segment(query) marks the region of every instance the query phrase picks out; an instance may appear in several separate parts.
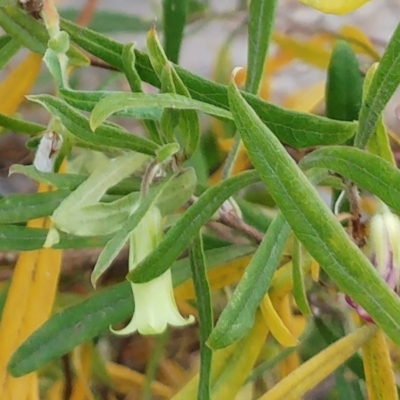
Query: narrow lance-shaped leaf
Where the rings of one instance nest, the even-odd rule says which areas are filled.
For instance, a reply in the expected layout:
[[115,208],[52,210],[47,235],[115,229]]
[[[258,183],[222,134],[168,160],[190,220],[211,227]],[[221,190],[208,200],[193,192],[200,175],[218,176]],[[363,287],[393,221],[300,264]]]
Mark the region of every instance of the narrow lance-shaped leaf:
[[151,95],[138,93],[115,93],[107,96],[100,100],[94,107],[90,119],[91,128],[94,130],[104,122],[108,117],[121,111],[125,110],[124,116],[128,116],[137,117],[136,109],[153,108],[161,110],[166,108],[170,108],[178,110],[197,110],[213,116],[225,119],[232,119],[231,113],[221,108],[217,107],[177,94],[168,93],[155,95]]
[[[0,26],[12,37],[20,44],[33,52],[43,55],[46,51],[49,38],[48,33],[43,24],[33,18],[27,13],[18,7],[13,6],[11,7],[0,7]],[[89,58],[76,48],[71,46],[67,53],[71,65],[78,66],[84,66],[89,65]]]
[[[9,365],[9,369],[14,376],[20,376],[42,367],[46,363],[64,355],[80,344],[92,339],[104,332],[109,330],[109,326],[119,323],[133,314],[134,310],[134,304],[131,287],[127,281],[105,289],[82,301],[56,314],[29,338],[15,353]],[[242,255],[249,254],[249,246],[245,246],[242,250],[237,246],[231,246],[222,250],[205,251],[206,264],[208,268],[216,267],[222,263],[229,262]],[[186,258],[176,262],[172,268],[174,286],[178,285],[191,278],[190,259]]]
[[[251,94],[242,94],[255,110],[264,123],[268,124],[280,140],[296,148],[307,147],[315,145],[339,144],[344,142],[355,134],[356,127],[355,123],[332,121],[322,117],[308,115],[284,109],[266,102]],[[86,50],[114,66],[120,68],[123,45],[86,28],[82,28],[71,22],[63,20],[62,26],[76,43]],[[227,87],[200,77],[178,66],[173,66],[194,99],[227,109],[228,108]],[[143,81],[147,82],[160,88],[160,82],[151,65],[147,56],[139,51],[135,50],[137,70]]]
[[245,272],[237,287],[231,300],[223,311],[208,341],[208,345],[214,349],[223,348],[238,340],[244,336],[254,323],[256,311],[263,297],[267,291],[272,277],[277,267],[290,232],[290,228],[282,214],[279,214],[270,225],[262,241]]
[[168,59],[174,63],[178,63],[181,44],[182,42],[184,29],[186,22],[187,12],[188,14],[189,1],[173,0],[163,0],[163,20],[165,51]]
[[[89,177],[81,175],[41,173],[36,170],[33,166],[25,166],[15,165],[12,170],[22,173],[38,181],[60,188],[60,190],[53,192],[32,194],[28,196],[19,194],[12,195],[0,201],[0,223],[4,224],[25,222],[31,219],[47,216],[52,214],[55,210],[68,195]],[[187,168],[174,180],[174,184],[166,188],[158,200],[157,205],[162,215],[167,215],[173,212],[186,202],[194,192],[196,187],[196,176],[193,169]],[[138,178],[129,178],[114,186],[107,189],[106,194],[113,195],[123,195],[132,194],[129,201],[114,203],[121,213],[128,213],[132,206],[131,200],[139,199],[140,194],[141,182]],[[149,193],[155,191],[158,185],[155,185],[150,188]],[[131,193],[136,191],[136,196]],[[115,207],[110,205],[111,209]],[[107,211],[111,211],[109,207]],[[124,218],[121,222],[125,222]]]
[[[127,79],[132,92],[143,92],[141,79],[136,70],[135,63],[136,58],[134,50],[136,43],[129,43],[124,46],[122,54],[122,59],[124,71],[125,75]],[[149,120],[145,120],[144,125],[150,137],[155,143],[160,144],[162,143],[157,127],[154,121]]]
[[1,71],[4,67],[16,53],[17,53],[21,46],[15,39],[13,39],[9,36],[4,36],[1,38],[7,39],[7,41],[2,43],[3,44],[0,49],[0,69]]
[[[18,173],[23,174],[32,179],[38,182],[46,183],[59,189],[65,189],[71,191],[77,188],[88,177],[87,175],[69,174],[46,173],[39,171],[33,166],[27,166],[16,164],[10,167],[10,173]],[[112,195],[124,195],[135,191],[139,191],[141,187],[141,179],[139,178],[131,177],[127,179],[124,179],[119,183],[109,188],[106,193]]]
[[199,314],[200,334],[200,368],[199,379],[198,400],[210,400],[210,379],[212,360],[212,350],[205,344],[213,328],[213,312],[212,308],[210,288],[207,275],[202,239],[200,232],[192,240],[190,251],[190,261],[194,285],[195,289],[197,306]]
[[360,74],[358,61],[350,45],[344,41],[338,41],[332,53],[328,69],[328,73],[326,87],[326,113],[327,117],[338,120],[349,121],[357,120],[361,104],[362,92],[362,79]]
[[[130,194],[118,200],[114,203],[102,204],[98,202],[104,195],[108,188],[137,170],[148,160],[148,156],[132,153],[128,153],[117,158],[109,160],[96,168],[86,181],[85,181],[65,199],[55,211],[51,218],[54,228],[64,232],[74,234],[80,236],[90,236],[96,234],[102,235],[110,234],[119,229],[119,225],[124,222],[132,210],[135,193]],[[71,209],[75,210],[71,215]]]
[[277,400],[289,398],[295,399],[302,398],[306,393],[329,375],[350,357],[365,343],[366,343],[377,330],[377,327],[373,325],[366,325],[354,332],[339,340],[306,362],[295,371],[297,372],[288,375],[265,394],[257,400]]
[[[391,147],[388,133],[385,124],[383,114],[379,117],[375,131],[372,134],[367,144],[367,149],[372,153],[380,156],[387,161],[393,165],[397,165],[396,164],[393,153]],[[372,79],[378,67],[378,63],[374,63],[369,69],[364,79],[363,90],[363,99],[365,100],[371,84]]]
[[[43,248],[48,233],[47,229],[30,228],[28,227],[17,225],[0,225],[0,235],[1,239],[0,244],[0,251],[29,251]],[[52,247],[58,249],[78,249],[90,247],[103,247],[110,238],[106,236],[85,237],[85,238],[61,234],[59,243]]]
[[264,71],[264,67],[274,24],[275,14],[278,2],[278,0],[251,0],[249,7],[248,45],[246,85],[246,90],[257,95]]
[[300,166],[304,169],[315,168],[325,168],[329,170],[340,174],[355,183],[362,188],[374,194],[395,211],[400,214],[400,171],[391,164],[380,157],[355,148],[342,146],[333,146],[319,149],[309,154],[301,161]]
[[400,312],[400,302],[395,293],[391,291],[361,251],[351,240],[343,228],[320,197],[318,193],[272,133],[262,122],[257,115],[245,101],[232,80],[229,92],[232,113],[250,158],[275,201],[296,235],[317,262],[325,269],[341,290],[348,294],[369,313],[375,321],[395,343],[400,343],[400,338],[398,334],[400,327],[398,316]]
[[[251,327],[254,322],[254,316],[257,308],[270,287],[271,280],[278,266],[291,229],[282,214],[278,214],[269,226],[263,240],[249,264],[242,278],[236,288],[230,301],[223,311],[209,339],[208,344],[213,348],[219,348],[227,346],[241,338]],[[312,174],[310,178],[314,184],[318,183],[324,178],[325,174],[317,173]]]
[[373,77],[360,111],[359,123],[354,143],[355,147],[364,148],[367,144],[376,127],[380,117],[386,105],[400,84],[400,22],[392,36],[378,67]]
[[135,283],[143,283],[155,278],[167,270],[185,249],[189,244],[191,239],[200,229],[215,213],[225,200],[241,189],[259,181],[258,174],[254,171],[251,171],[242,173],[224,181],[217,185],[205,191],[195,203],[190,207],[167,233],[157,249],[144,259],[133,271],[128,274],[128,278]]
[[33,219],[48,216],[58,207],[63,200],[70,192],[67,190],[59,190],[55,191],[40,193],[33,193],[29,195],[21,194],[12,195],[0,200],[0,224],[8,224],[24,222]]
[[90,128],[88,119],[79,113],[66,103],[58,98],[48,95],[35,95],[28,98],[42,105],[53,115],[59,117],[64,126],[75,136],[85,142],[96,145],[100,145],[135,151],[141,153],[153,155],[158,145],[151,141],[137,135],[130,134],[122,129],[117,128],[113,126],[100,126],[94,134]]
[[294,238],[293,246],[292,263],[293,285],[293,293],[296,304],[300,311],[304,315],[310,315],[311,312],[306,293],[302,264],[302,263],[307,261],[311,262],[311,260],[305,260],[304,261],[300,243],[298,239]]
[[[173,65],[169,60],[162,47],[157,35],[156,31],[153,27],[149,32],[147,36],[147,46],[151,63],[161,82],[161,89],[165,92],[170,92],[179,94],[189,98],[191,97],[189,92],[176,72]],[[195,152],[200,140],[200,129],[198,117],[196,112],[191,110],[181,110],[179,113],[179,127],[181,140],[183,141],[186,157],[190,158]],[[164,110],[164,116],[173,119],[173,110]]]
[[[276,135],[284,142],[294,147],[299,148],[319,145],[340,144],[353,136],[356,129],[356,124],[329,120],[322,117],[307,115],[284,109],[261,100],[255,96],[244,94],[245,97],[260,116],[262,120],[274,129]],[[46,48],[48,37],[44,28],[41,24],[25,15],[22,11],[13,7],[6,10],[0,10],[0,25],[13,37],[33,51],[43,54]],[[122,57],[123,45],[89,29],[80,27],[70,21],[61,20],[62,29],[66,30],[77,44],[92,54],[109,63],[122,71]],[[228,108],[227,87],[199,77],[175,65],[177,72],[193,98],[219,107]],[[137,71],[144,81],[160,88],[160,82],[153,70],[147,56],[135,49]],[[33,36],[31,31],[24,33],[25,26],[29,28],[34,24]],[[26,39],[31,37],[35,38],[32,43]],[[29,18],[29,22],[25,21],[24,17]],[[3,16],[7,22],[1,21]]]
[[34,123],[35,122],[29,122],[16,118],[7,116],[3,114],[0,114],[0,126],[4,128],[8,129],[16,133],[21,133],[31,135],[35,135],[46,130],[46,126]]

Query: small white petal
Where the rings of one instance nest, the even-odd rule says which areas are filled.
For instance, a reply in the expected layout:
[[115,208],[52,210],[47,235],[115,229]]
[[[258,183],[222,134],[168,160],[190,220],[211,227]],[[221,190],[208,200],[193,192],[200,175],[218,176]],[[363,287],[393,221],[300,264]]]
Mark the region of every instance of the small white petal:
[[181,315],[176,305],[173,293],[171,271],[167,270],[163,274],[151,281],[141,284],[131,283],[135,301],[135,311],[132,319],[126,327],[119,331],[112,330],[115,334],[124,335],[132,334],[137,331],[141,334],[145,335],[152,334],[160,334],[166,329],[167,325],[177,326],[184,326],[194,322],[194,317],[192,316],[185,318]]
[[55,133],[51,132],[46,132],[42,137],[36,152],[33,164],[38,171],[45,172],[53,172],[54,164],[57,154],[61,148],[62,142],[63,141],[62,137]]

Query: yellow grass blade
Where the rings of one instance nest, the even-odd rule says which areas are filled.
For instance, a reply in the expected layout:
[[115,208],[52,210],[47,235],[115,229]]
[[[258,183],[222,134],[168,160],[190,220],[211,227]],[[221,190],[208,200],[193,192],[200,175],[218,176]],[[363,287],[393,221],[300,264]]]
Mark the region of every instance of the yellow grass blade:
[[30,53],[0,84],[0,113],[8,115],[13,115],[23,101],[26,95],[31,89],[40,71],[41,61],[41,56],[35,53]]
[[363,5],[369,1],[367,0],[309,0],[299,0],[304,4],[305,4],[325,13],[332,14],[336,14],[341,15],[346,14],[355,10]]
[[276,31],[273,34],[272,38],[283,50],[291,55],[319,68],[326,69],[329,63],[330,57],[330,51],[323,46],[318,39],[318,37],[307,41],[301,41],[283,33]]
[[259,310],[256,315],[255,323],[249,333],[239,342],[234,355],[230,361],[225,367],[220,377],[212,386],[212,400],[234,400],[240,389],[244,384],[256,361],[265,342],[268,333],[268,329]]
[[[127,394],[134,389],[142,387],[146,381],[146,377],[138,372],[130,369],[122,365],[111,362],[108,362],[106,366],[109,375],[113,381],[116,388],[119,393],[123,394]],[[169,387],[157,381],[153,381],[151,384],[151,389],[154,395],[167,399],[171,398],[173,394],[173,390]]]
[[[298,338],[305,329],[306,321],[303,316],[299,316],[295,317],[292,313],[290,305],[290,300],[289,296],[292,296],[287,293],[280,302],[276,302],[272,297],[271,299],[272,303],[276,309],[283,323],[288,330],[293,336],[293,337]],[[280,363],[279,368],[280,375],[281,379],[282,379],[288,375],[293,371],[299,367],[300,363],[299,357],[297,352],[293,352]]]
[[[246,256],[227,263],[223,264],[208,271],[208,277],[211,290],[217,290],[230,285],[239,281],[243,274],[245,269],[249,263],[252,256]],[[189,300],[195,298],[194,286],[192,281],[188,281],[175,288],[174,292],[177,299],[182,299]]]
[[363,344],[367,342],[378,329],[375,325],[370,324],[364,326],[356,331],[339,340],[303,364],[257,400],[297,400],[302,398],[302,396],[324,379],[356,352]]
[[362,347],[363,361],[366,380],[366,385],[368,397],[369,400],[384,400],[389,399],[394,400],[398,400],[398,395],[395,378],[390,357],[387,343],[384,334],[382,330],[378,330],[372,338]]
[[92,366],[91,344],[87,343],[77,347],[73,350],[72,357],[72,363],[74,367],[76,377],[73,386],[72,392],[69,400],[94,400],[94,397],[90,389],[90,382]]
[[366,34],[357,27],[352,25],[345,25],[340,29],[339,34],[340,37],[348,41],[356,53],[363,54],[371,57],[375,61],[379,61],[381,57],[380,53],[376,49],[374,45],[370,40]]
[[312,258],[311,265],[311,276],[314,281],[317,282],[319,281],[320,267],[318,263],[313,259]]
[[[9,400],[28,400],[30,395],[37,390],[37,375],[33,373],[20,378],[12,378],[7,371],[7,364],[12,354],[21,343],[35,330],[46,321],[50,314],[56,292],[61,265],[62,250],[43,249],[29,252],[22,252],[18,258],[0,324],[0,397]],[[28,221],[28,227],[41,228],[48,227],[50,223],[48,218]],[[41,192],[50,190],[50,186],[41,184],[37,191]],[[65,169],[65,165],[61,168]]]
[[49,400],[64,400],[64,382],[60,379],[53,384],[47,392],[46,395],[46,399]]
[[306,88],[302,88],[293,92],[288,96],[286,98],[283,103],[283,106],[297,111],[311,113],[315,111],[319,105],[323,102],[325,95],[325,82],[317,82]]
[[271,333],[278,342],[283,346],[288,347],[292,347],[298,345],[298,340],[292,334],[286,325],[285,325],[280,316],[275,309],[273,305],[269,295],[267,293],[264,297],[260,305],[261,311],[264,319]]

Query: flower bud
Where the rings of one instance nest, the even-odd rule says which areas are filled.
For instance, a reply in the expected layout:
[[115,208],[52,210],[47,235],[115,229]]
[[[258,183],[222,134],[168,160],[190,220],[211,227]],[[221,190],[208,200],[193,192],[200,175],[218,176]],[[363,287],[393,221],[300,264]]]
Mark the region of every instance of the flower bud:
[[[381,276],[392,290],[398,293],[398,286],[400,266],[400,219],[389,210],[387,206],[384,206],[381,212],[374,215],[369,222],[369,231],[366,245],[363,250]],[[357,304],[347,295],[346,300],[352,307],[356,309],[360,316],[367,321],[372,322],[371,318],[365,310]]]

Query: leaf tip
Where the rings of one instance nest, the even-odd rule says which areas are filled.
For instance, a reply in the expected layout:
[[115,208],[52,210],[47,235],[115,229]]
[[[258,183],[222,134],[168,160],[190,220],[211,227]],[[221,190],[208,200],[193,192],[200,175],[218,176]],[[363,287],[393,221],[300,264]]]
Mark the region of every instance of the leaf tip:
[[231,77],[231,83],[235,84],[236,87],[236,80],[235,80],[238,74],[243,73],[241,72],[245,69],[242,67],[236,67],[232,70]]
[[90,118],[89,121],[90,128],[92,132],[95,132],[99,125],[100,125],[99,121],[98,121],[92,117],[93,113]]

